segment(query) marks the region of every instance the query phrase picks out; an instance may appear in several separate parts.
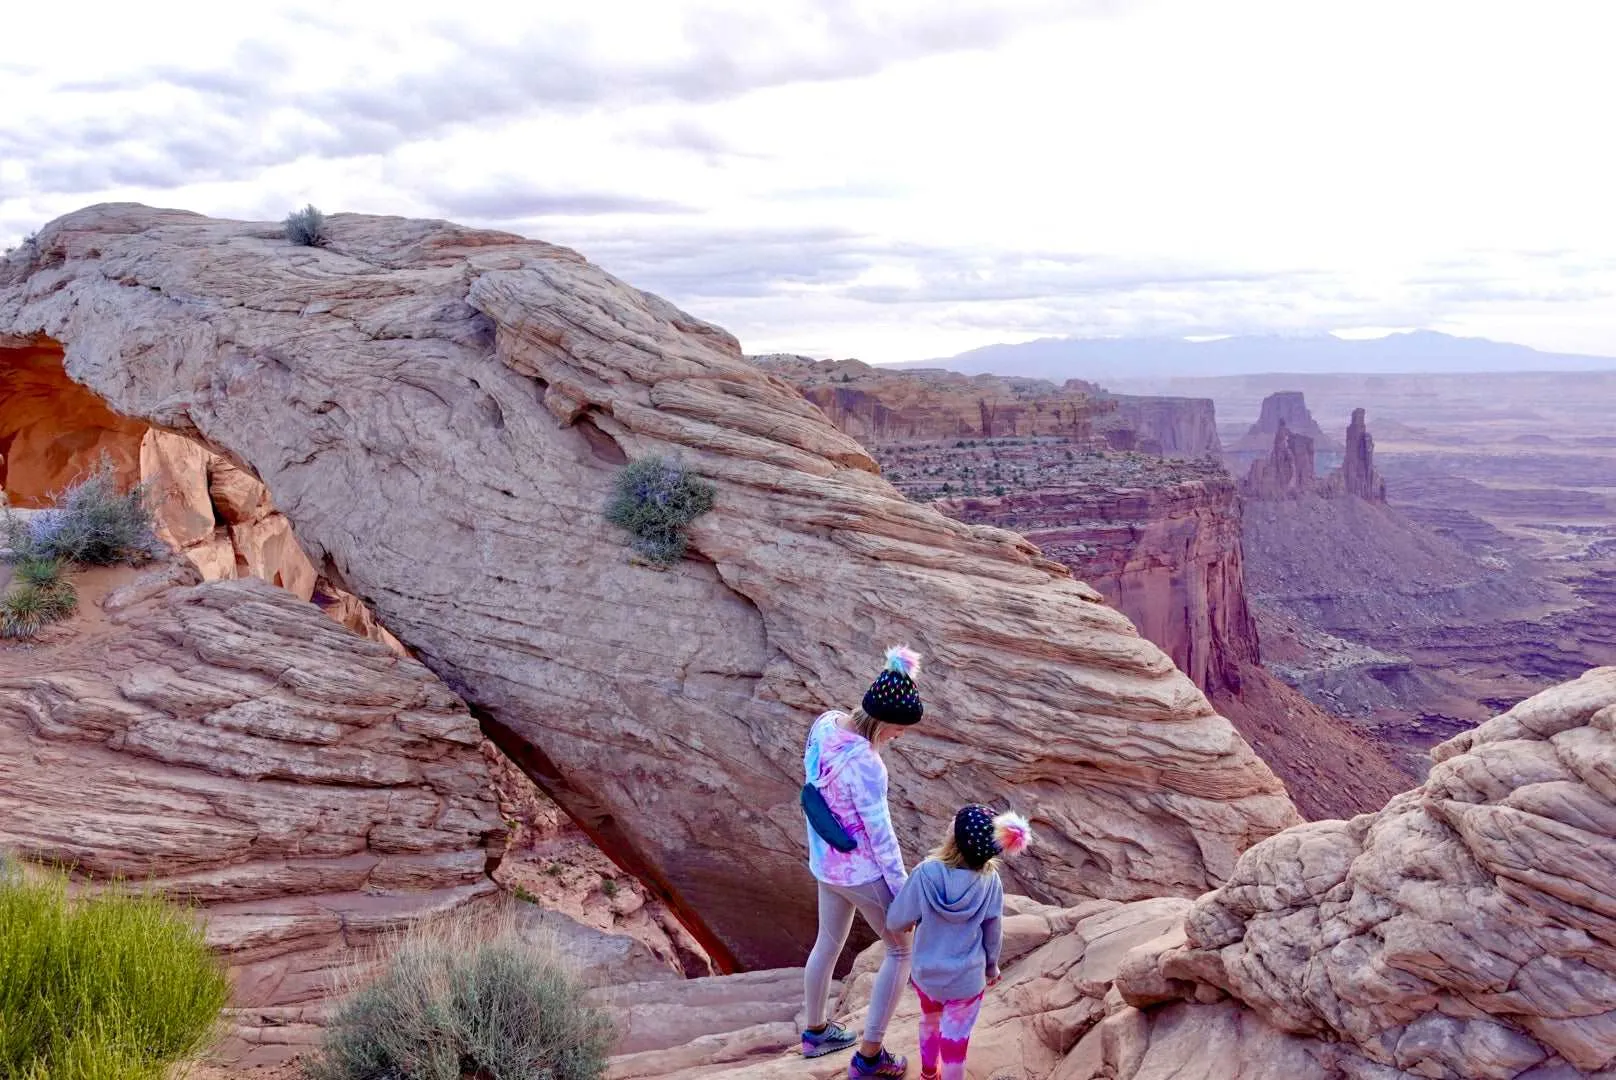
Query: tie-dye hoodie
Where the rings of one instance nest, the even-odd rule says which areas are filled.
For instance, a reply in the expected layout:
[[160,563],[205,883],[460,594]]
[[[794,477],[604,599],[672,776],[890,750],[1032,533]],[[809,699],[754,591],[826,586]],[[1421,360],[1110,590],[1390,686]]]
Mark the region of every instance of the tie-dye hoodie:
[[815,877],[824,883],[852,887],[883,879],[895,897],[907,879],[900,847],[893,831],[887,807],[888,774],[884,763],[867,739],[839,725],[848,715],[835,710],[820,715],[809,733],[804,756],[805,778],[818,786],[832,812],[857,844],[853,851],[842,853],[831,847],[808,826],[809,866]]

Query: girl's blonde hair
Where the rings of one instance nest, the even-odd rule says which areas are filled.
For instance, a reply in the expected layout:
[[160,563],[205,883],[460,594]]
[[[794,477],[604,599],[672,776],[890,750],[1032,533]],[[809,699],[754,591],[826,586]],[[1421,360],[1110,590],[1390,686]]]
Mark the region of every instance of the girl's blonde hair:
[[951,825],[943,840],[931,853],[931,857],[937,859],[950,869],[967,869],[982,873],[986,873],[997,868],[998,858],[992,858],[980,866],[972,866],[964,856],[955,840],[952,826]]
[[852,731],[864,738],[877,750],[876,737],[884,726],[883,722],[867,714],[862,707],[856,707],[850,715],[850,727]]

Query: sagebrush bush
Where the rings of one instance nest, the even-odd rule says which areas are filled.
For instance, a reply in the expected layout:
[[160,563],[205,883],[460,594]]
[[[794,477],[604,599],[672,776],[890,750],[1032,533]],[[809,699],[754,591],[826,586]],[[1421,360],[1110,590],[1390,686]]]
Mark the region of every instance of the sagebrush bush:
[[5,524],[8,544],[16,561],[72,563],[95,566],[146,562],[163,549],[155,534],[147,487],[140,485],[128,491],[120,490],[114,465],[104,456],[95,469],[57,498],[57,506],[26,519],[8,518]]
[[582,989],[560,963],[552,946],[526,940],[513,933],[507,919],[491,931],[462,918],[422,924],[393,944],[374,978],[358,986],[341,1002],[327,1028],[321,1050],[307,1068],[311,1080],[463,1080],[466,1076],[507,1080],[599,1080],[614,1034],[606,1013],[585,1000]]
[[284,222],[285,237],[294,244],[305,246],[322,246],[328,241],[324,214],[310,203],[303,209],[289,213]]
[[194,1056],[212,1037],[230,988],[226,976],[205,945],[201,929],[188,912],[155,895],[112,890],[70,897],[64,875],[55,872],[23,873],[14,865],[0,867],[0,1077],[14,1080],[158,1080],[173,1063]]
[[685,554],[688,545],[686,530],[689,524],[713,507],[715,491],[710,483],[689,471],[682,463],[654,456],[632,461],[618,473],[613,496],[606,509],[607,520],[631,533],[631,548],[647,560],[665,566],[675,563]]

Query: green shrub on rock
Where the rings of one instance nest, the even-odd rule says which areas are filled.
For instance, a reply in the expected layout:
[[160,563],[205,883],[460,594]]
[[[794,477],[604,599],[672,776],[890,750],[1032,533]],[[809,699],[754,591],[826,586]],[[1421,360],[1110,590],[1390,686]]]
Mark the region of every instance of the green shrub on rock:
[[606,509],[607,520],[631,533],[631,548],[650,563],[669,567],[683,557],[687,548],[686,530],[689,524],[714,506],[715,489],[710,483],[691,472],[681,463],[656,456],[631,461],[617,475],[614,493]]
[[285,237],[293,244],[304,246],[322,246],[328,241],[324,214],[310,203],[304,209],[289,213],[284,222]]
[[200,928],[187,912],[153,894],[110,891],[70,897],[64,875],[53,872],[26,874],[15,864],[0,863],[0,1077],[18,1080],[158,1080],[175,1063],[196,1055],[216,1031],[219,1013],[228,998],[229,981],[207,949]]
[[104,457],[94,471],[73,485],[57,499],[57,507],[39,512],[26,519],[8,518],[5,524],[6,540],[16,561],[52,562],[96,566],[145,562],[163,549],[154,532],[153,515],[144,485],[122,492],[112,462]]
[[340,1004],[328,1028],[320,1052],[307,1068],[311,1080],[461,1080],[469,1076],[502,1080],[599,1080],[614,1035],[608,1017],[583,997],[583,991],[559,963],[551,947],[523,939],[509,930],[482,936],[469,924],[417,927],[395,947],[373,980],[361,985]]

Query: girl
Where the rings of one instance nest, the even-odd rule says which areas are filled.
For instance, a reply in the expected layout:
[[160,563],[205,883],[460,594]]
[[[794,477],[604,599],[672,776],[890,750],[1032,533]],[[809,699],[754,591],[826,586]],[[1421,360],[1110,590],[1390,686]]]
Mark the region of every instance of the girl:
[[1032,839],[1030,826],[1022,816],[1008,812],[996,815],[987,807],[972,804],[957,811],[952,829],[938,849],[919,867],[887,911],[888,929],[906,930],[917,926],[912,980],[921,1004],[920,1041],[923,1080],[964,1080],[968,1042],[987,987],[997,983],[1004,892],[995,865],[997,856],[1021,852]]
[[835,710],[820,715],[809,734],[804,759],[806,781],[818,789],[835,818],[856,845],[849,851],[835,850],[810,826],[808,830],[809,866],[818,883],[819,932],[804,973],[807,1025],[801,1038],[804,1057],[816,1057],[846,1049],[859,1040],[848,1028],[827,1019],[827,996],[833,972],[857,911],[885,944],[885,955],[874,985],[861,1044],[849,1067],[849,1078],[905,1076],[908,1061],[883,1049],[884,1032],[896,1007],[909,969],[909,935],[889,928],[886,909],[907,881],[903,858],[890,821],[886,800],[888,777],[880,750],[923,717],[923,708],[913,680],[918,673],[919,657],[905,647],[888,648],[885,667],[864,695],[861,707],[850,714]]

